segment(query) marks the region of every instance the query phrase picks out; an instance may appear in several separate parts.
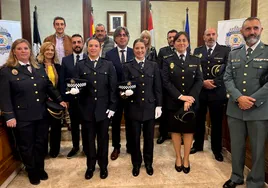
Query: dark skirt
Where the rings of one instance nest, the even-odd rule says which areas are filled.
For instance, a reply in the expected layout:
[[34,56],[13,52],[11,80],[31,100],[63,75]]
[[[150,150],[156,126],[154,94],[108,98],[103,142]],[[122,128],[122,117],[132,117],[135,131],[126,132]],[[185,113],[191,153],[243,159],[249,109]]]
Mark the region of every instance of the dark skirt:
[[168,131],[174,133],[193,133],[195,132],[196,124],[196,119],[194,119],[190,122],[185,123],[180,121],[180,120],[175,119],[175,117],[174,116],[176,111],[168,111]]

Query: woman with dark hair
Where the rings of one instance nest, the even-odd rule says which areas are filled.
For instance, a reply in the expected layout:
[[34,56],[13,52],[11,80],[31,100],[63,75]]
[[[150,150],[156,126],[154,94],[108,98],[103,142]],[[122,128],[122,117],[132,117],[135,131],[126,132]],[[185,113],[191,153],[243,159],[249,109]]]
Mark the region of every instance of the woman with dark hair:
[[157,60],[157,54],[156,50],[154,46],[152,46],[152,38],[150,32],[147,30],[143,30],[140,36],[140,38],[144,40],[145,45],[146,49],[146,54],[145,56],[147,60],[148,58],[148,60],[156,62]]
[[[96,38],[90,38],[87,44],[88,57],[82,60],[77,63],[77,77],[87,81],[86,87],[82,88],[79,96],[79,104],[81,115],[83,149],[87,157],[87,170],[85,174],[85,179],[92,179],[95,169],[96,161],[100,168],[100,178],[103,179],[107,178],[108,174],[108,145],[109,139],[108,130],[110,118],[113,116],[116,109],[116,104],[117,100],[116,93],[117,80],[115,68],[111,62],[99,56],[101,48],[100,43]],[[97,147],[96,149],[95,140],[97,136]]]
[[[55,88],[59,89],[59,81],[60,74],[59,76],[61,66],[60,66],[55,46],[52,42],[44,42],[41,46],[39,55],[38,55],[37,59],[39,63],[43,65],[49,79],[52,83]],[[49,153],[50,157],[55,158],[58,156],[60,150],[61,132],[61,127],[62,127],[61,123],[61,119],[58,119],[49,114],[48,118],[48,122],[50,126],[50,139],[49,143],[50,147],[50,151]]]
[[45,146],[47,139],[48,128],[44,118],[46,117],[46,106],[47,96],[51,97],[56,102],[60,103],[63,107],[67,107],[66,103],[62,101],[61,97],[49,79],[43,67],[38,64],[34,59],[32,52],[31,46],[27,40],[23,39],[17,39],[12,45],[8,59],[5,65],[0,69],[0,90],[2,91],[0,99],[0,107],[2,111],[8,127],[13,128],[19,149],[20,155],[28,173],[30,183],[36,185],[40,183],[40,180],[44,180],[48,179],[48,176],[44,169]]
[[[176,171],[180,172],[182,171],[187,174],[190,170],[190,165],[189,156],[195,128],[196,123],[195,118],[185,121],[177,117],[177,113],[180,109],[184,113],[196,110],[198,102],[198,97],[202,87],[203,81],[203,75],[202,75],[200,62],[198,58],[192,55],[187,52],[187,48],[189,45],[189,38],[186,32],[178,32],[174,38],[174,45],[176,52],[164,58],[163,69],[163,84],[169,96],[164,99],[166,99],[165,103],[167,107],[168,111],[169,133],[170,131],[176,155],[175,167]],[[184,149],[184,156],[182,160],[181,153],[181,136],[183,133]]]
[[152,165],[153,161],[153,155],[154,141],[153,143],[154,133],[155,119],[161,117],[162,95],[162,90],[160,74],[157,63],[150,61],[145,58],[146,50],[145,43],[143,39],[135,39],[133,46],[133,50],[135,58],[131,61],[123,65],[123,70],[125,79],[128,83],[135,82],[136,84],[136,89],[132,92],[125,92],[126,94],[122,97],[127,97],[126,112],[125,110],[126,115],[130,120],[130,129],[133,149],[131,153],[131,159],[133,167],[132,172],[133,176],[138,176],[142,162],[142,156],[140,146],[140,138],[141,130],[143,130],[144,146],[143,151],[143,155],[146,171],[148,175],[153,175],[153,169]]

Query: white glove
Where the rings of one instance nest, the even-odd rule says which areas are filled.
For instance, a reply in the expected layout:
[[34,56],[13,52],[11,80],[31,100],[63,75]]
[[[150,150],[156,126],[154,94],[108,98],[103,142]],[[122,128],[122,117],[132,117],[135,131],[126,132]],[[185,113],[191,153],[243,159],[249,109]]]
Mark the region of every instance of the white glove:
[[162,109],[163,108],[159,106],[155,108],[155,119],[159,118],[161,116],[162,112],[161,108]]
[[76,95],[77,94],[80,92],[78,88],[77,87],[75,88],[71,88],[71,90],[66,92],[66,94]]
[[114,117],[115,112],[111,110],[107,109],[106,114],[109,114],[106,116],[110,119],[113,115]]
[[130,90],[126,90],[125,93],[126,96],[130,96],[133,95],[133,91],[129,89]]

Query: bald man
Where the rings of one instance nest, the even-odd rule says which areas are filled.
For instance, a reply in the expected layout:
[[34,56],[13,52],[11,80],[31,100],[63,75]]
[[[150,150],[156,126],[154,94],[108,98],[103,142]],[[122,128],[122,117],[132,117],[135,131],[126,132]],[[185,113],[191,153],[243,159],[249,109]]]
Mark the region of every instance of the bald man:
[[222,122],[224,110],[224,105],[227,99],[226,96],[226,90],[223,81],[223,73],[216,75],[212,70],[218,65],[227,65],[228,55],[230,51],[230,48],[225,46],[220,45],[216,42],[217,40],[217,32],[215,28],[209,28],[205,30],[203,37],[205,45],[199,47],[194,50],[194,54],[200,58],[203,74],[203,87],[200,94],[199,99],[200,103],[199,105],[199,109],[197,113],[197,125],[196,132],[194,137],[195,141],[191,150],[191,155],[199,151],[203,151],[205,128],[205,123],[206,119],[207,109],[209,109],[210,116],[211,122],[211,147],[215,157],[216,161],[223,161],[222,150]]

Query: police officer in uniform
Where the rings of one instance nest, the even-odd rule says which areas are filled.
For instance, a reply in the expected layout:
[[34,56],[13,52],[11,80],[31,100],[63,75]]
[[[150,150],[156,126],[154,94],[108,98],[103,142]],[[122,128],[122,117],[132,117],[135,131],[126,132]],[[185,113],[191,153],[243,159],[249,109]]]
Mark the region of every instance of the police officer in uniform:
[[145,43],[143,39],[135,39],[133,46],[133,50],[135,57],[135,59],[123,65],[125,80],[128,81],[135,81],[137,86],[136,90],[135,90],[133,95],[129,96],[127,100],[126,111],[126,115],[130,121],[130,125],[131,137],[133,146],[131,154],[131,157],[133,168],[132,172],[133,176],[138,176],[140,168],[142,161],[142,157],[140,147],[140,138],[141,130],[143,130],[144,144],[143,155],[146,171],[148,175],[153,175],[153,169],[152,165],[153,161],[153,154],[154,142],[153,144],[154,134],[155,118],[161,117],[162,95],[162,90],[160,74],[157,63],[145,59],[146,52]]
[[[95,168],[96,160],[100,168],[100,178],[105,179],[108,175],[107,164],[108,166],[108,145],[109,137],[108,132],[109,120],[114,114],[116,106],[116,90],[117,80],[115,68],[111,62],[99,57],[101,47],[100,46],[100,42],[94,38],[88,40],[88,57],[78,62],[77,69],[78,78],[87,80],[87,86],[82,89],[79,95],[79,102],[82,119],[82,132],[83,148],[87,158],[87,170],[85,174],[85,179],[92,179]],[[95,139],[97,135],[97,150],[95,144]]]
[[[159,51],[157,60],[160,70],[161,71],[163,67],[163,61],[164,57],[174,53],[175,50],[174,45],[174,38],[178,31],[173,29],[173,30],[168,31],[167,36],[168,46],[166,46],[160,49]],[[167,116],[167,111],[165,106],[163,102],[163,110],[162,108],[163,113],[161,117],[160,116],[159,132],[160,134],[158,139],[157,140],[157,144],[161,144],[167,139],[168,135]],[[163,88],[163,97],[167,96],[167,94],[165,88]]]
[[[202,75],[201,69],[200,62],[198,58],[188,53],[187,49],[189,45],[189,38],[187,32],[178,32],[174,38],[174,45],[176,49],[176,53],[170,55],[165,57],[163,65],[163,70],[162,74],[163,84],[168,94],[164,101],[168,110],[167,118],[168,126],[168,130],[171,134],[172,140],[176,154],[175,167],[176,171],[179,172],[183,171],[186,174],[190,172],[190,164],[189,157],[194,134],[196,127],[196,121],[194,117],[190,121],[186,122],[181,121],[175,118],[175,114],[181,109],[186,112],[191,110],[195,111],[198,107],[198,98],[202,85],[203,80]],[[183,134],[184,148],[184,154],[182,160],[181,150],[181,146],[182,136]]]
[[223,74],[215,77],[215,75],[211,73],[211,70],[215,68],[214,66],[225,64],[227,63],[230,48],[225,46],[220,45],[216,43],[217,37],[217,31],[213,28],[208,28],[204,33],[203,37],[206,45],[198,47],[194,50],[194,54],[200,58],[202,67],[204,80],[202,89],[199,97],[200,105],[197,115],[197,121],[198,125],[194,137],[195,141],[191,150],[191,154],[195,153],[199,151],[203,151],[205,128],[206,116],[208,107],[210,115],[211,123],[211,147],[217,161],[223,161],[223,157],[221,153],[222,147],[222,124],[224,109],[224,105],[226,102],[226,90],[222,78]]
[[267,101],[268,91],[268,82],[261,86],[259,80],[263,73],[266,73],[268,69],[268,46],[262,43],[260,40],[261,33],[263,29],[260,20],[255,17],[250,17],[245,20],[242,26],[241,32],[246,42],[244,46],[236,50],[230,52],[228,64],[224,76],[224,81],[227,91],[230,95],[227,107],[228,123],[231,141],[232,165],[232,173],[230,179],[222,186],[225,188],[233,188],[244,183],[244,176],[243,172],[245,163],[245,159],[246,137],[248,136],[250,143],[252,153],[252,167],[246,179],[247,183],[246,188],[261,188],[265,187],[264,183],[265,179],[265,143],[267,139],[268,131],[268,105]]
[[8,59],[5,65],[1,68],[0,75],[0,90],[2,91],[0,99],[0,107],[6,121],[7,126],[14,129],[16,139],[20,154],[27,171],[30,183],[36,185],[40,183],[40,180],[47,180],[48,176],[44,169],[44,161],[48,129],[45,119],[47,117],[46,106],[47,95],[60,104],[65,107],[67,107],[66,103],[62,101],[60,94],[52,84],[47,75],[42,65],[37,64],[33,56],[31,46],[27,40],[23,39],[17,39],[12,45]]

